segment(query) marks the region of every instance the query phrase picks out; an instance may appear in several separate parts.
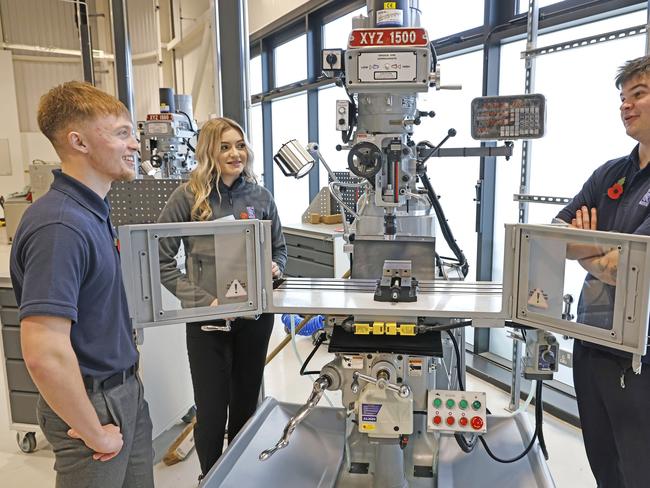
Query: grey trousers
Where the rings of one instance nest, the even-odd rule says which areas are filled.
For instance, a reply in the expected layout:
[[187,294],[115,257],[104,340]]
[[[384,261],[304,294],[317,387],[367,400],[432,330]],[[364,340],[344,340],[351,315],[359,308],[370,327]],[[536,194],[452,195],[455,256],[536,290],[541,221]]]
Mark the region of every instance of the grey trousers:
[[106,391],[92,393],[88,393],[91,402],[97,412],[101,425],[112,423],[120,427],[124,442],[122,449],[116,457],[106,462],[96,461],[92,458],[93,452],[80,440],[70,438],[67,434],[69,427],[47,404],[40,395],[37,406],[37,413],[39,424],[45,436],[52,446],[55,456],[56,488],[79,488],[83,487],[104,488],[150,488],[154,486],[153,473],[152,425],[147,403],[144,399],[142,383],[135,374],[123,384]]

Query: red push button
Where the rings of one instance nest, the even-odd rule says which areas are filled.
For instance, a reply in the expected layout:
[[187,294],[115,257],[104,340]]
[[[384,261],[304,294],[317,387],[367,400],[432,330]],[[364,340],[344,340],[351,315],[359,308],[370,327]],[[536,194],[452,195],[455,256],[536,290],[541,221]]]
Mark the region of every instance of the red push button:
[[459,424],[464,427],[467,426],[468,423],[468,419],[465,417],[461,417],[459,420]]
[[471,420],[471,425],[475,430],[479,430],[483,428],[484,422],[482,418],[478,416],[474,416]]
[[438,415],[435,415],[433,419],[433,423],[436,425],[438,425],[442,422],[442,418]]
[[450,426],[452,426],[455,422],[455,420],[453,416],[449,416],[448,418],[447,416],[446,423]]

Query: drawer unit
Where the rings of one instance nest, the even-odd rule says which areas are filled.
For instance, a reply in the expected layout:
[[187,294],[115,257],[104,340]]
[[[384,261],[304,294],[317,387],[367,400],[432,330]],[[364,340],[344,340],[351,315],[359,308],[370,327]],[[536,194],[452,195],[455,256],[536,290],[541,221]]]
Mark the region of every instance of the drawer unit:
[[285,268],[285,275],[291,277],[333,278],[335,276],[334,269],[334,248],[332,239],[313,237],[291,233],[285,229],[284,235],[287,246],[287,264]]
[[38,391],[30,376],[25,364],[24,361],[15,359],[11,360],[9,358],[6,362],[8,382],[11,386],[12,391],[30,392],[37,393]]
[[319,278],[330,278],[334,277],[334,270],[333,266],[328,266],[311,261],[289,257],[288,256],[287,264],[285,268],[285,275],[291,277],[297,277],[304,278],[302,277]]
[[298,248],[310,249],[330,254],[333,254],[333,243],[331,239],[305,236],[306,235],[293,234],[286,230],[284,232],[286,244],[293,247]]
[[0,288],[0,307],[13,307],[17,308],[17,304],[16,299],[13,288]]
[[303,247],[296,247],[289,245],[287,245],[288,256],[298,259],[309,261],[311,261],[328,266],[333,267],[334,263],[334,257],[332,253],[327,253]]
[[4,354],[6,359],[22,359],[22,356],[20,340],[20,327],[10,327],[2,326],[2,339],[4,347]]
[[12,423],[29,424],[38,425],[36,410],[38,397],[37,393],[14,391],[10,392],[11,416]]
[[30,426],[37,427],[36,407],[38,396],[38,391],[28,372],[22,356],[20,338],[19,310],[17,306],[13,288],[1,287],[0,292],[0,314],[4,377],[2,383],[6,385],[6,394],[9,400],[10,424],[10,430],[36,430]]
[[19,308],[9,308],[2,306],[0,309],[0,320],[3,326],[13,326],[17,327],[20,326],[19,315]]

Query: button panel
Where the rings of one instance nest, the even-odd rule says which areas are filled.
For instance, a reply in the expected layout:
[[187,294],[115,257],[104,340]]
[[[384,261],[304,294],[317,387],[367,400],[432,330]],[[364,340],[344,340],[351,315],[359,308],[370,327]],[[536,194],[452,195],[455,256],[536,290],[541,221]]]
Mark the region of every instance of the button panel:
[[471,392],[440,390],[429,390],[427,404],[427,431],[486,433],[486,396],[484,392]]

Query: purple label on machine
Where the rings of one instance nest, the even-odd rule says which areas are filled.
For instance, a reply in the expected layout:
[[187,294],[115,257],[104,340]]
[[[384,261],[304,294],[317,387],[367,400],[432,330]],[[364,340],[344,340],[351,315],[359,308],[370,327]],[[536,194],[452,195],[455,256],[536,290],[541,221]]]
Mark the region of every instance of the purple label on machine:
[[382,406],[381,404],[367,404],[363,403],[362,406],[362,421],[377,422],[377,416]]

